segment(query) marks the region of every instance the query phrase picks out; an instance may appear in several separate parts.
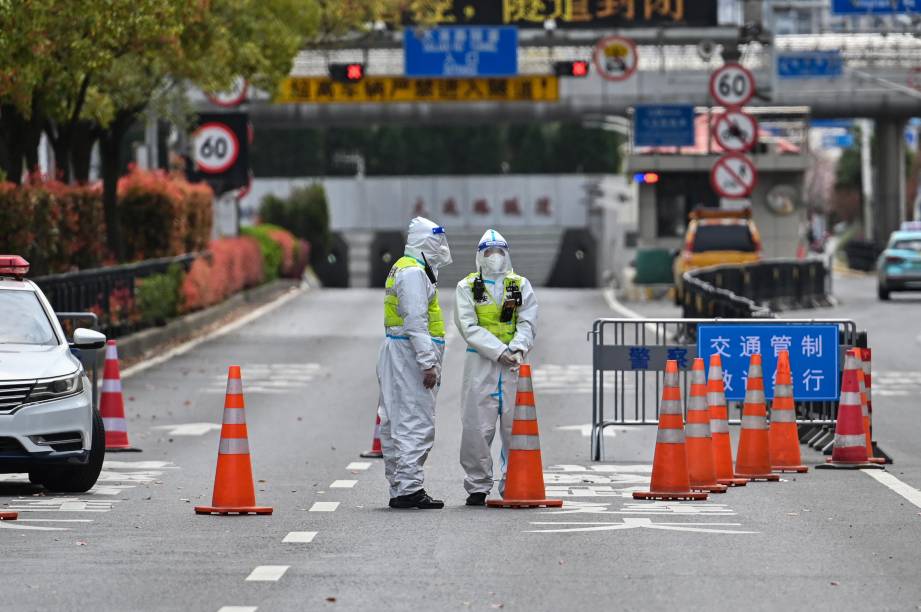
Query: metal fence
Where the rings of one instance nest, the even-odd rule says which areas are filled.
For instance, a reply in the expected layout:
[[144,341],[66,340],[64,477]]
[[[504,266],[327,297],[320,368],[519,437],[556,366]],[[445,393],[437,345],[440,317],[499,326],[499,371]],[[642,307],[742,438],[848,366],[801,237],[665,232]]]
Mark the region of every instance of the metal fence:
[[173,263],[181,266],[187,271],[200,252],[178,256],[147,260],[135,263],[38,277],[33,280],[42,290],[55,311],[65,311],[69,312],[90,311],[98,315],[98,330],[111,335],[121,335],[140,328],[140,323],[124,313],[132,311],[129,307],[133,303],[137,280],[151,275],[165,273]]
[[682,307],[684,317],[771,318],[773,310],[786,310],[798,308],[812,308],[830,305],[831,276],[824,261],[820,259],[799,260],[793,259],[775,259],[747,264],[716,266],[687,272],[682,279]]
[[[690,364],[697,355],[696,326],[703,323],[735,324],[739,325],[778,324],[777,319],[708,319],[700,318],[630,319],[607,318],[596,320],[588,336],[593,345],[593,372],[591,458],[599,462],[603,457],[604,429],[611,426],[632,425],[657,425],[659,400],[664,380],[663,368],[665,360],[676,350],[687,360],[687,368],[681,372],[682,397],[688,398]],[[837,319],[784,319],[781,323],[792,325],[836,324],[839,331],[839,378],[844,361],[844,353],[855,346],[866,346],[866,334],[858,331],[854,321]],[[796,402],[797,424],[813,426],[826,433],[834,425],[837,414],[837,403],[832,401],[818,402]],[[632,369],[628,355],[630,347],[647,347],[650,357],[648,370]],[[741,402],[729,402],[730,423],[739,424]]]

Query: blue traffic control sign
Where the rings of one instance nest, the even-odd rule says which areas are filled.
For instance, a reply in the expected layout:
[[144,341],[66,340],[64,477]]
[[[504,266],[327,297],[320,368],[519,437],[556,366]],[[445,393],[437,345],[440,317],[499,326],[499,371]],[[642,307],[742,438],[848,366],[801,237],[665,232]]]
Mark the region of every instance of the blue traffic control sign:
[[779,78],[786,79],[833,78],[842,76],[844,71],[844,60],[839,51],[805,51],[807,52],[781,53],[777,55],[777,73]]
[[921,0],[832,0],[831,11],[833,15],[884,15],[912,13],[921,11]]
[[517,75],[518,29],[511,26],[483,27],[460,26],[456,27],[440,27],[422,30],[407,27],[404,31],[404,52],[405,74],[412,77],[476,77],[481,76],[504,77]]
[[788,350],[790,357],[795,399],[802,401],[830,401],[839,399],[839,363],[838,326],[834,324],[796,324],[774,325],[699,324],[698,329],[698,354],[708,363],[711,355],[719,354],[722,361],[727,400],[744,401],[747,375],[751,354],[762,354],[765,393],[768,398],[773,398],[774,376],[780,351]]
[[694,109],[692,105],[640,105],[635,107],[634,118],[634,144],[641,147],[682,146],[693,146],[695,142]]

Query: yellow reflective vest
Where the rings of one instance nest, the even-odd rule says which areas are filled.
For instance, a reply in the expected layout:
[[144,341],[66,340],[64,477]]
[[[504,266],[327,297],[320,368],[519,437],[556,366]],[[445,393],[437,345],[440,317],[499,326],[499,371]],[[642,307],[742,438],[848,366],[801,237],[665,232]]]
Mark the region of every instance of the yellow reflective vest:
[[[502,304],[494,301],[488,289],[485,294],[487,299],[482,303],[475,303],[475,309],[478,319],[478,324],[495,336],[504,344],[509,344],[514,338],[517,327],[517,308],[509,322],[501,322]],[[504,279],[503,298],[507,293],[510,284],[516,284],[520,291],[525,278],[510,272]],[[472,292],[474,281],[478,274],[472,273],[465,278]]]
[[[399,314],[399,301],[394,286],[397,274],[404,269],[416,267],[424,270],[424,266],[413,257],[403,256],[392,267],[385,283],[384,318],[386,327],[400,327],[404,325],[404,321]],[[428,305],[428,325],[430,335],[437,338],[444,338],[446,331],[443,317],[438,298],[437,288]]]

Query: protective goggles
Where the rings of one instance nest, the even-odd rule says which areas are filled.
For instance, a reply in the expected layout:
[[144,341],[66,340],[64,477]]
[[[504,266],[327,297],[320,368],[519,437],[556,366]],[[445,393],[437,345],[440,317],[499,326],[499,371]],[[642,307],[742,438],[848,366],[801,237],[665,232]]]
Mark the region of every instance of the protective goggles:
[[500,240],[489,240],[480,243],[478,247],[478,251],[483,251],[490,248],[496,247],[508,250],[508,245],[506,241]]

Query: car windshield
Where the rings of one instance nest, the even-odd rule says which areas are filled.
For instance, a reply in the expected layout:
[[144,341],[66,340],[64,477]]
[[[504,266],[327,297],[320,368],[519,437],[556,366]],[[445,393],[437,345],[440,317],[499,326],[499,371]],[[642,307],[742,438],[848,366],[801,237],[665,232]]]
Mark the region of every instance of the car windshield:
[[757,249],[748,226],[743,224],[707,224],[697,226],[692,251],[697,253],[709,251],[732,251],[753,252]]
[[11,290],[0,290],[0,344],[19,344],[43,346],[56,346],[58,342],[50,322],[35,293],[31,291]]
[[891,248],[895,249],[913,251],[917,253],[921,253],[921,237],[916,239],[900,240],[894,243]]

